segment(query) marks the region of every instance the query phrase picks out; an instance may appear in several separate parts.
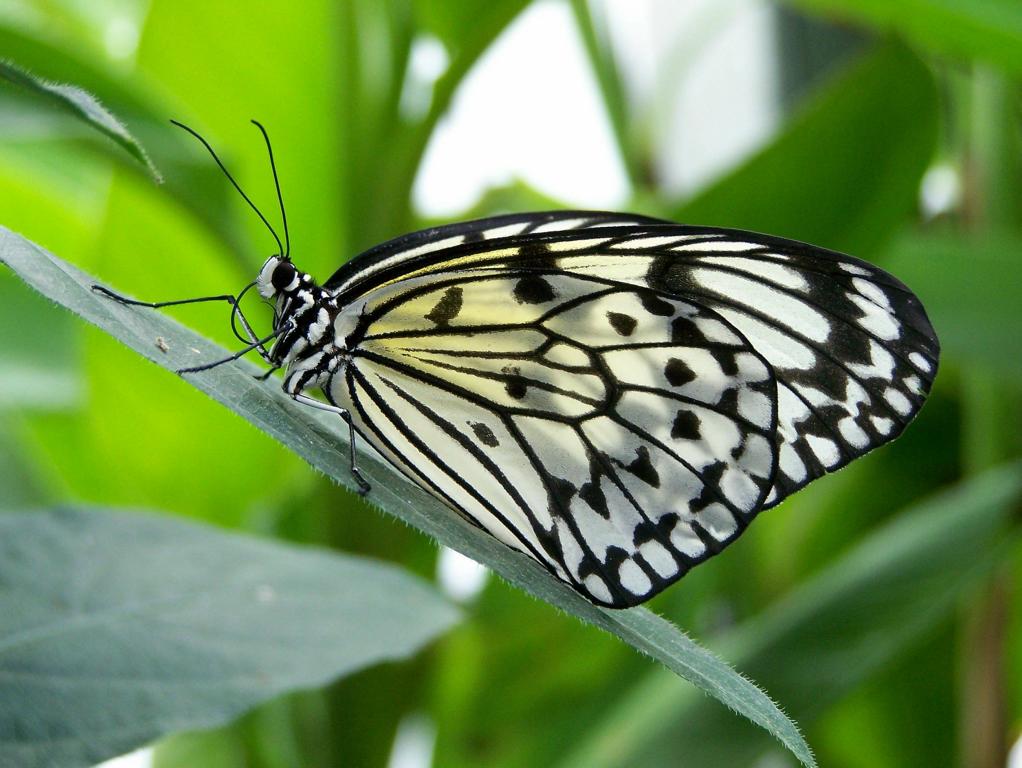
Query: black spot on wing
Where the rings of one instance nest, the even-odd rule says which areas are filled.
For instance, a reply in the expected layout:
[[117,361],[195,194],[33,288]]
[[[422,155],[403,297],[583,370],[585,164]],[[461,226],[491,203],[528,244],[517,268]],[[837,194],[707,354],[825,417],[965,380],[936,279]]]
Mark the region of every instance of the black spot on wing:
[[609,519],[610,513],[606,497],[600,485],[600,478],[597,476],[583,484],[579,490],[579,496],[588,506],[605,519]]
[[[721,394],[717,402],[717,406],[728,413],[737,413],[739,408],[738,401],[738,388],[730,388]],[[749,389],[756,389],[754,385],[750,385]]]
[[501,372],[508,376],[505,385],[505,390],[510,397],[517,400],[522,400],[526,395],[528,390],[528,386],[525,378],[520,373],[520,369],[516,366],[505,366]]
[[557,295],[550,283],[542,277],[530,275],[517,280],[513,292],[515,300],[520,304],[541,304],[553,300]]
[[633,333],[637,325],[637,321],[631,316],[621,313],[608,311],[606,315],[611,326],[619,335],[627,337]]
[[664,370],[664,374],[668,382],[675,387],[679,387],[689,383],[696,379],[696,375],[688,365],[683,361],[677,358],[670,358],[666,364]]
[[636,448],[636,457],[633,461],[626,465],[619,462],[624,469],[652,487],[657,488],[661,485],[659,475],[652,463],[648,448],[643,445]]
[[469,424],[479,442],[489,447],[493,448],[498,447],[499,442],[490,427],[483,423],[477,422],[473,422]]
[[675,306],[654,294],[643,293],[640,297],[641,304],[645,310],[654,315],[669,317],[675,313]]
[[[672,269],[675,265],[675,256],[663,254],[650,260],[646,276],[646,282],[652,288],[678,294],[684,291],[688,285],[688,283],[678,279],[677,271]],[[681,273],[686,277],[687,273]]]
[[736,356],[733,352],[725,350],[710,350],[711,354],[720,366],[723,373],[730,377],[738,376],[740,370]]
[[671,342],[679,346],[690,346],[694,347],[703,345],[706,339],[694,321],[685,317],[679,317],[671,322]]
[[[602,562],[591,553],[585,553],[578,567],[579,576],[582,581],[589,575],[596,575],[604,578],[606,574],[617,572],[624,561],[631,559],[629,553],[621,547],[612,545],[607,548]],[[619,599],[626,594],[617,581],[604,579],[614,598]]]
[[442,297],[429,313],[424,317],[439,327],[446,327],[461,311],[463,304],[463,289],[459,286],[451,286],[444,293]]
[[[548,532],[539,529],[536,533],[538,539],[542,547],[548,554],[553,562],[564,562],[564,554],[562,544],[554,531]],[[572,583],[572,588],[577,588]]]
[[553,270],[557,269],[557,259],[549,249],[546,243],[540,240],[526,242],[519,246],[518,252],[514,265],[532,269]]
[[[668,541],[672,531],[679,520],[679,516],[675,513],[671,512],[660,517],[657,521],[645,520],[636,526],[633,538],[634,545],[638,547],[647,542],[656,539],[663,541]],[[680,556],[684,558],[684,554],[672,549],[672,553],[676,559]]]
[[553,476],[551,476],[549,489],[550,499],[550,512],[552,516],[557,517],[562,516],[562,510],[567,510],[571,500],[578,490],[574,484],[567,480]]
[[[699,495],[689,501],[689,510],[694,513],[701,511],[710,505],[720,500],[720,482],[727,467],[726,463],[722,461],[714,461],[701,470],[703,485]],[[693,526],[697,521],[692,521]]]
[[682,409],[677,412],[673,425],[672,423],[671,437],[675,439],[680,439],[697,440],[701,438],[700,427],[700,420],[696,413],[690,410]]

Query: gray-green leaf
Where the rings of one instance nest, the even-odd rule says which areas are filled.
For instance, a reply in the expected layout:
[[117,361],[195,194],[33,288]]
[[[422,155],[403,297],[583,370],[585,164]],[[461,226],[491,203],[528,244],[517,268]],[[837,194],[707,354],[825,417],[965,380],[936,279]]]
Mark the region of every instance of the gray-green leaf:
[[336,677],[382,661],[406,657],[450,627],[458,619],[458,611],[421,580],[397,568],[374,561],[234,534],[171,517],[83,508],[61,508],[52,512],[0,514],[0,766],[88,766],[173,732],[212,727],[228,722],[241,712],[286,691],[322,685]]

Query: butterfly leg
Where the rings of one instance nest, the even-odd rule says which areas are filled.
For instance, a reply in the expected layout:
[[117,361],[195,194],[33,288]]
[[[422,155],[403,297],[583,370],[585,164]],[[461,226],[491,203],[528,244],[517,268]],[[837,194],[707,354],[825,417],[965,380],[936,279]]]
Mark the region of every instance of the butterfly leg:
[[264,372],[260,374],[256,374],[252,377],[259,381],[264,382],[274,373],[282,367],[282,366],[274,364]]
[[342,418],[346,421],[349,431],[349,467],[352,474],[358,484],[358,494],[364,497],[371,491],[371,485],[365,478],[357,467],[355,457],[355,429],[350,415],[347,411],[343,411]]
[[365,478],[356,465],[355,452],[356,435],[352,419],[348,411],[342,408],[321,401],[301,393],[295,393],[290,395],[296,402],[339,415],[347,424],[349,432],[349,469],[358,486],[357,491],[360,496],[366,496],[370,491],[372,486]]
[[235,300],[235,296],[226,294],[160,302],[148,302],[132,299],[117,293],[97,284],[91,286],[93,291],[126,306],[139,306],[156,309],[171,306],[208,302],[217,302],[221,301],[233,304]]
[[227,363],[237,360],[252,351],[258,349],[262,349],[265,344],[284,333],[289,328],[285,327],[281,327],[265,337],[254,341],[242,349],[233,354],[210,363],[177,369],[176,373],[180,374],[201,372],[215,368]]
[[[137,306],[155,309],[199,303],[216,302],[226,302],[232,306],[231,323],[232,329],[236,337],[243,342],[255,342],[257,338],[242,310],[240,304],[241,299],[254,283],[246,287],[239,296],[226,294],[157,302],[148,302],[132,299],[117,293],[97,284],[91,286],[93,291],[126,306]],[[263,359],[268,363],[272,363],[269,353],[261,341],[256,348]],[[236,325],[236,318],[239,318],[248,338],[243,337],[238,331]]]

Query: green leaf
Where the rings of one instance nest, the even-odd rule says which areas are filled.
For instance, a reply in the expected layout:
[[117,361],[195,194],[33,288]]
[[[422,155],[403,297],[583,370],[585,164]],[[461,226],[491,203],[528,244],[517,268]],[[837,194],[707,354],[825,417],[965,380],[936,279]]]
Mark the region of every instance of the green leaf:
[[[530,0],[419,0],[412,4],[399,0],[358,0],[342,4],[340,18],[344,54],[341,114],[359,114],[359,119],[341,124],[343,190],[352,237],[343,252],[352,254],[413,228],[410,193],[421,159],[440,119],[445,115],[457,89],[476,62]],[[407,77],[413,42],[422,40],[429,33],[442,43],[450,62],[433,84],[416,83]],[[401,103],[405,95],[426,106],[423,114],[402,114]]]
[[884,266],[913,288],[922,301],[939,335],[944,357],[969,367],[976,365],[1001,373],[1022,377],[1022,355],[1017,354],[1019,329],[1019,305],[1018,288],[1022,283],[1022,237],[1004,234],[969,239],[961,236],[907,235],[897,240],[881,261]]
[[480,44],[475,39],[480,36],[486,40],[492,40],[496,33],[508,27],[512,19],[528,4],[528,0],[416,0],[412,4],[421,27],[438,37],[449,50],[458,56],[460,49],[470,47],[479,48]]
[[595,20],[588,0],[571,0],[570,5],[578,31],[603,102],[614,137],[622,164],[633,187],[640,181],[645,182],[642,166],[645,160],[639,152],[630,132],[630,110],[625,86],[610,43],[607,19],[599,15]]
[[162,176],[149,158],[142,146],[120,121],[101,105],[95,97],[83,89],[76,86],[49,82],[34,76],[9,62],[0,60],[0,78],[39,96],[46,101],[71,113],[93,128],[106,136],[120,146],[139,162],[156,182],[162,182]]
[[725,226],[767,232],[858,254],[867,253],[885,239],[915,209],[920,179],[933,155],[937,135],[938,101],[932,74],[920,60],[901,45],[887,44],[864,57],[815,97],[776,140],[742,166],[672,213],[669,218],[693,224]]
[[[18,150],[10,155],[36,169],[45,178],[44,189],[62,186],[51,205],[63,204],[81,217],[86,204],[77,197],[93,200],[98,193],[82,191],[89,186],[77,178],[71,185],[62,177],[80,163],[61,163],[59,175],[48,166],[78,140],[97,138],[83,143],[98,154],[148,181],[136,186],[140,192],[157,200],[171,199],[187,211],[236,256],[250,252],[239,232],[234,216],[237,199],[207,154],[197,150],[195,140],[168,124],[169,117],[182,117],[190,113],[176,103],[154,95],[158,90],[147,85],[143,74],[137,74],[129,81],[97,57],[85,57],[78,47],[62,47],[3,24],[0,18],[0,50],[47,80],[71,82],[95,95],[128,126],[166,176],[165,184],[150,185],[147,171],[121,149],[62,109],[58,110],[25,90],[0,88],[0,131]],[[185,91],[162,78],[163,93]],[[100,224],[100,213],[83,213],[90,225]],[[235,153],[225,152],[228,162]]]
[[[980,475],[911,508],[860,542],[852,551],[758,617],[737,628],[716,645],[730,657],[741,659],[742,666],[782,699],[789,713],[806,723],[923,637],[941,620],[953,615],[961,598],[1017,547],[1019,530],[1015,515],[1022,497],[1022,464],[1012,463]],[[674,765],[681,754],[694,765],[749,765],[770,746],[758,733],[742,726],[727,713],[672,685],[664,674],[652,674],[631,690],[563,765],[590,768],[635,765],[652,767]]]
[[459,612],[419,579],[389,565],[350,556],[256,539],[169,517],[84,508],[63,508],[52,511],[0,515],[0,740],[0,764],[24,766],[89,766],[172,732],[218,726],[263,701],[290,690],[322,685],[336,677],[379,662],[407,657],[456,622]]
[[896,3],[889,0],[789,0],[790,4],[825,16],[837,22],[850,21],[870,26],[881,31],[893,31],[917,44],[937,52],[983,60],[1015,73],[1022,73],[1022,5],[1015,0],[902,0]]
[[[815,765],[810,751],[796,727],[761,690],[666,621],[643,609],[615,611],[597,608],[550,575],[534,561],[506,547],[450,511],[424,491],[412,485],[389,466],[365,454],[358,459],[373,488],[371,499],[395,516],[492,569],[511,582],[559,608],[609,632],[657,660],[774,735],[807,766]],[[93,281],[88,275],[7,230],[0,228],[0,258],[33,287],[111,334],[159,365],[171,369],[222,358],[227,352],[159,313],[122,306],[98,295],[89,288]],[[354,484],[348,470],[348,448],[340,420],[314,409],[294,405],[274,382],[258,382],[253,377],[256,367],[246,362],[226,365],[187,378],[191,383],[288,446],[317,469],[352,488]],[[160,337],[168,351],[160,351],[153,342]]]

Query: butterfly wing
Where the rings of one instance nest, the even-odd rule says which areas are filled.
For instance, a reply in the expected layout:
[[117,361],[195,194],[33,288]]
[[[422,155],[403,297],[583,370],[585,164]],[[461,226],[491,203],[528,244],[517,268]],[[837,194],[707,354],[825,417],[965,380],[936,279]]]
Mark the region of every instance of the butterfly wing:
[[694,302],[556,272],[527,271],[412,278],[373,292],[356,311],[362,320],[343,376],[330,386],[331,399],[352,412],[358,430],[414,480],[504,542],[531,555],[594,602],[621,607],[640,603],[682,576],[693,565],[718,551],[743,530],[769,494],[776,469],[776,387],[768,364],[720,314]]
[[900,434],[922,407],[937,371],[940,344],[920,302],[905,285],[873,265],[836,253],[793,242],[757,235],[714,234],[708,241],[683,243],[667,254],[637,258],[644,272],[636,277],[652,287],[697,298],[732,322],[770,363],[778,383],[779,473],[765,506],[771,506],[826,472],[833,471]]
[[[342,305],[373,304],[363,317],[365,351],[351,368],[346,394],[366,436],[418,481],[503,540],[525,550],[596,601],[622,606],[646,599],[733,538],[756,512],[898,435],[921,408],[936,373],[940,345],[919,301],[900,281],[866,262],[798,242],[740,231],[688,226],[617,214],[569,212],[502,217],[431,230],[387,243],[352,261],[328,282]],[[666,405],[677,393],[665,365],[677,359],[674,379],[709,382],[699,407],[716,406],[716,418],[699,410],[699,449],[690,455],[665,438],[687,419]],[[723,344],[743,361],[722,363],[704,328],[687,339],[665,328],[656,301],[672,305],[672,321],[690,313],[695,326],[718,327],[733,335]],[[542,385],[522,382],[547,408],[521,412],[499,397],[472,398],[483,381],[497,391],[525,371]],[[401,345],[416,334],[447,347],[448,357],[465,356],[468,367],[490,364],[488,376],[452,368]],[[698,465],[700,450],[732,471],[664,472],[662,466]],[[577,370],[551,364],[542,343],[581,354]],[[647,461],[674,485],[634,490]],[[482,424],[501,446],[496,453],[466,446],[479,437],[469,423]],[[764,494],[729,498],[724,486],[737,489],[739,475],[758,488],[769,478]],[[582,490],[600,487],[607,514],[585,502]],[[747,418],[752,404],[766,398],[772,419]],[[656,545],[662,546],[673,563],[657,570]],[[601,404],[600,416],[586,415],[585,398]],[[733,464],[750,444],[759,459]],[[618,335],[616,348],[606,346],[607,324]],[[577,523],[595,511],[604,526]],[[555,530],[559,514],[574,532]],[[471,468],[461,482],[452,477],[463,465]],[[598,423],[600,440],[586,433]],[[758,381],[755,360],[767,376]],[[405,366],[397,379],[394,360]]]
[[437,265],[448,261],[460,246],[466,246],[470,252],[493,252],[489,246],[513,238],[521,244],[535,238],[563,232],[576,234],[602,228],[619,227],[644,227],[670,224],[662,220],[631,214],[591,211],[553,211],[541,213],[512,214],[439,226],[407,234],[375,246],[342,266],[324,283],[324,287],[344,296],[362,293],[386,281],[406,278],[422,265]]
[[[609,230],[605,242],[588,240],[585,248],[571,250],[581,240],[566,235],[567,247],[553,241],[546,244],[546,259],[565,271],[643,287],[700,302],[732,323],[769,363],[777,381],[779,469],[774,488],[764,504],[770,507],[817,477],[846,465],[849,461],[898,436],[922,407],[936,374],[939,352],[937,337],[918,299],[897,279],[867,262],[793,241],[750,233],[706,228],[660,226],[633,231]],[[534,242],[517,258],[529,264],[543,258]]]

